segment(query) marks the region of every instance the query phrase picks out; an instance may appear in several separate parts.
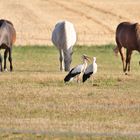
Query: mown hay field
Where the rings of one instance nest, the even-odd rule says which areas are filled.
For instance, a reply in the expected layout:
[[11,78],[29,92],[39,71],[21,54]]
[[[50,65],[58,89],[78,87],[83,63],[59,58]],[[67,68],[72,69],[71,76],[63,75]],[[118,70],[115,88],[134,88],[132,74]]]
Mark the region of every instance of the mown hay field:
[[140,7],[140,1],[138,0],[132,1],[134,0],[124,0],[126,1],[118,0],[61,0],[29,0],[23,0],[25,1],[17,0],[0,0],[0,18],[8,19],[13,22],[14,25],[17,32],[17,38],[16,45],[31,45],[38,44],[42,45],[47,44],[52,45],[51,40],[51,34],[54,27],[57,22],[61,20],[68,20],[72,22],[75,26],[78,38],[77,40],[77,44],[84,45],[98,44],[99,45],[103,44],[114,43],[114,37],[116,28],[119,23],[123,21],[140,22],[140,13],[139,15]]
[[107,45],[103,46],[75,46],[73,56],[72,67],[81,63],[81,55],[84,53],[90,56],[97,56],[98,72],[94,78],[94,84],[93,86],[90,78],[86,83],[76,83],[76,81],[66,84],[62,81],[67,73],[59,71],[59,55],[57,50],[55,47],[43,46],[17,46],[13,48],[13,58],[14,72],[4,72],[0,73],[0,139],[8,140],[13,139],[35,140],[59,139],[118,139],[122,140],[131,139],[139,139],[140,135],[140,90],[139,85],[140,81],[139,64],[138,66],[139,58],[139,54],[136,52],[133,53],[131,65],[132,70],[129,75],[125,75],[122,71],[122,65],[120,57],[115,57],[113,51],[114,45]]

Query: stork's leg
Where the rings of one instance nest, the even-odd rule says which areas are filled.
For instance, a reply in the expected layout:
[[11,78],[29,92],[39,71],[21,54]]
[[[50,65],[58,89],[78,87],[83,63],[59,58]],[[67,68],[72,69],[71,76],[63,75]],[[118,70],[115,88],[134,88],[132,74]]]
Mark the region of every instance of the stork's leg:
[[2,66],[2,57],[0,53],[0,71],[2,72],[3,71]]
[[77,77],[77,83],[79,83],[79,75],[75,76]]
[[60,56],[59,61],[60,59],[60,71],[64,71],[64,60],[63,51],[61,50],[59,50]]
[[81,75],[80,74],[76,76],[77,83],[80,83],[81,79]]
[[93,84],[93,75],[92,77],[92,86]]
[[14,70],[13,69],[12,62],[12,48],[9,48],[9,59],[8,57],[10,64],[10,71]]
[[79,82],[82,81],[82,77],[83,73],[82,72],[78,75],[77,76],[77,83],[81,83]]
[[7,47],[4,52],[4,71],[7,71],[6,61],[8,52],[9,51]]

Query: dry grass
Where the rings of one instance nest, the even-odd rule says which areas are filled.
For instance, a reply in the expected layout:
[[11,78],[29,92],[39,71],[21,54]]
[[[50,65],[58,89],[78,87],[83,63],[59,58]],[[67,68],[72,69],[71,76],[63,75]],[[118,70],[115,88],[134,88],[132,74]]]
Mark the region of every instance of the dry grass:
[[16,44],[28,45],[30,44],[34,45],[35,44],[51,44],[51,33],[53,29],[55,24],[60,20],[66,19],[74,23],[78,36],[77,44],[103,44],[114,43],[114,33],[117,26],[120,22],[125,21],[140,22],[140,13],[139,15],[140,7],[140,0],[131,1],[133,0],[124,0],[126,1],[118,0],[117,1],[111,0],[69,0],[71,1],[65,0],[30,0],[30,2],[27,0],[22,1],[20,0],[1,0],[0,8],[1,18],[5,18],[11,20],[15,26],[17,33],[17,39]]
[[[13,51],[14,67],[14,73],[6,72],[0,74],[0,118],[0,138],[3,139],[66,139],[110,139],[108,138],[129,139],[134,135],[136,136],[140,135],[140,88],[139,90],[140,76],[138,62],[138,54],[134,52],[132,59],[132,72],[129,76],[125,76],[122,72],[122,67],[120,58],[115,58],[112,49],[112,45],[94,47],[93,46],[89,47],[85,46],[79,46],[75,47],[73,58],[72,66],[81,63],[81,55],[85,53],[91,56],[97,56],[98,72],[94,80],[95,87],[91,84],[91,80],[89,80],[84,84],[77,84],[75,81],[68,84],[64,84],[63,79],[66,74],[64,71],[62,74],[59,70],[58,53],[56,49],[52,47],[40,47],[36,46],[30,47],[15,47]],[[137,139],[139,137],[132,137]]]

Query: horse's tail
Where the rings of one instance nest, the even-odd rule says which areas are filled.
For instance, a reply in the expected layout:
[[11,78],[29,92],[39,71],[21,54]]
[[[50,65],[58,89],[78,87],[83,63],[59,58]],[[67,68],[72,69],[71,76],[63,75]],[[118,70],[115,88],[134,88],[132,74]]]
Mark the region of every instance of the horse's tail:
[[12,31],[13,29],[13,34],[12,43],[13,45],[16,41],[16,31],[14,27],[13,27]]

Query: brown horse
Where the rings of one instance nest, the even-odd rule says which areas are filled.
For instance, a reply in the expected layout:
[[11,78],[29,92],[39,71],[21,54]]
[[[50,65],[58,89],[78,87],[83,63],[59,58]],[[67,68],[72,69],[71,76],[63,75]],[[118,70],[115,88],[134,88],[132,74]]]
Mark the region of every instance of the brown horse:
[[[133,49],[134,50],[138,50],[136,51],[140,52],[140,24],[137,23],[124,22],[120,23],[117,27],[116,32],[116,40],[117,46],[114,50],[116,54],[119,50],[120,53],[123,65],[123,71],[127,74],[126,70],[127,71],[130,71],[130,62]],[[125,60],[124,52],[124,48],[126,48],[126,58]]]
[[[12,51],[12,47],[14,42],[15,42],[16,38],[16,33],[15,29],[13,25],[10,21],[2,19],[0,21],[0,49],[5,49],[4,54],[4,70],[6,70],[7,70],[6,66],[6,62],[8,51],[9,53],[9,57],[10,67],[10,71],[14,70],[13,69],[12,62],[12,53],[11,55]],[[0,71],[2,71],[3,70],[2,67],[2,58],[0,53]]]

